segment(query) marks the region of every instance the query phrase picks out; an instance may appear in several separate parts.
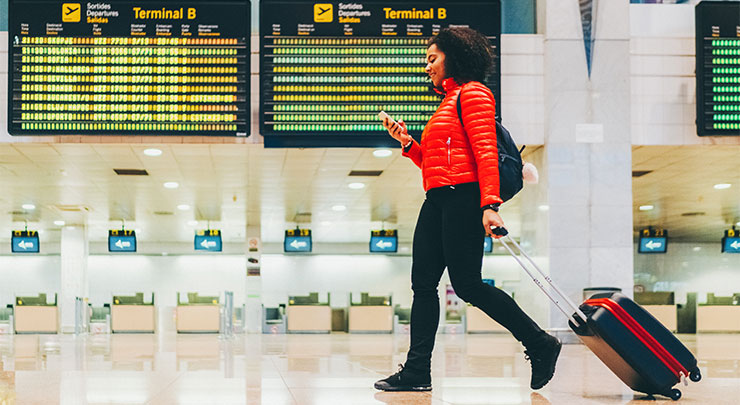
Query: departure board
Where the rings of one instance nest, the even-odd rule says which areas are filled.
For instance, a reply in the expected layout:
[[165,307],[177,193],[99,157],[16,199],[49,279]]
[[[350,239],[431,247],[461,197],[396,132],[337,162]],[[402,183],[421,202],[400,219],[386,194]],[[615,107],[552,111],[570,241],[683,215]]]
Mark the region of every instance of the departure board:
[[[418,139],[426,123],[442,100],[430,89],[431,84],[425,73],[427,40],[442,29],[451,26],[467,26],[478,30],[489,38],[495,55],[494,70],[487,82],[497,100],[500,100],[500,1],[368,1],[351,3],[275,0],[262,0],[260,4],[260,25],[261,47],[260,58],[261,130],[266,147],[360,147],[397,146],[398,142],[390,137],[377,118],[377,113],[383,110],[396,120],[404,119],[411,135]],[[497,114],[501,106],[497,102]]]
[[249,125],[249,76],[250,4],[248,0],[190,1],[117,1],[89,2],[9,0],[9,70],[8,131],[13,135],[158,135],[247,136]]
[[696,70],[697,92],[697,132],[699,136],[727,135],[740,136],[740,2],[715,2],[703,1],[696,6]]

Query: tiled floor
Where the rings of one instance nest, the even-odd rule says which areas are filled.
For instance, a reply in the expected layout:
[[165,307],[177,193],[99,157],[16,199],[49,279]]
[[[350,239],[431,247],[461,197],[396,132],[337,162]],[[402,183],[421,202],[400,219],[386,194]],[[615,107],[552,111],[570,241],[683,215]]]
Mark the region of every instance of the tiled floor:
[[[373,335],[241,335],[225,340],[216,335],[164,335],[102,335],[85,337],[40,335],[12,336],[0,334],[0,404],[306,404],[568,404],[656,404],[673,402],[659,396],[655,402],[629,390],[582,345],[564,346],[555,377],[549,385],[535,393],[528,388],[529,367],[517,342],[507,335],[439,335],[433,359],[433,391],[429,393],[383,393],[372,389],[373,382],[396,370],[396,365],[405,359],[409,336]],[[704,378],[701,382],[684,387],[680,404],[740,404],[740,335],[681,336],[698,358]]]

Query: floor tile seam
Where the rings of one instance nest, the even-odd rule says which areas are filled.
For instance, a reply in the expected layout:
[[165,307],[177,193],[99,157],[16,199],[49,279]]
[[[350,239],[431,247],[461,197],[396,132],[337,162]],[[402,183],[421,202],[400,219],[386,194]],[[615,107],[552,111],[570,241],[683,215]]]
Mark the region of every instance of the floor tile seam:
[[177,377],[173,379],[170,383],[165,386],[160,390],[153,395],[152,395],[151,399],[146,402],[147,405],[153,404],[155,400],[159,397],[164,395],[170,387],[172,387],[184,374],[185,376],[185,372],[179,372],[178,374],[177,372]]
[[287,389],[291,396],[293,403],[294,404],[298,405],[298,402],[294,393],[290,387],[287,383],[283,374],[276,363],[275,362],[275,358],[279,356],[268,356],[269,359],[273,366],[273,367],[277,372],[286,389]]

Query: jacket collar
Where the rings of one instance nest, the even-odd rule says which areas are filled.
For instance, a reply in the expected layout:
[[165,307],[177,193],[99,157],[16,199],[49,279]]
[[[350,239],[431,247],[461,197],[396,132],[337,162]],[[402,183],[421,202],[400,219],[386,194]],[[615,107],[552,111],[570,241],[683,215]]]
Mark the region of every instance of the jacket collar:
[[433,87],[434,91],[441,95],[444,95],[448,93],[456,88],[460,86],[453,78],[447,78],[443,80],[442,85],[442,90],[438,89],[439,88]]

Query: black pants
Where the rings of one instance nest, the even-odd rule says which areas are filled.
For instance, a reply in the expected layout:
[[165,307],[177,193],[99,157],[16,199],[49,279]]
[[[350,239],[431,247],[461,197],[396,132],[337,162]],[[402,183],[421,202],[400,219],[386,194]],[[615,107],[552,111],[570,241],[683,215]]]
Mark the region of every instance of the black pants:
[[432,352],[440,314],[439,298],[437,290],[440,279],[446,266],[455,293],[463,300],[479,308],[507,329],[525,346],[539,339],[544,333],[532,319],[526,315],[511,297],[503,291],[482,282],[481,272],[485,231],[482,224],[479,186],[477,182],[430,189],[422,206],[414,233],[413,246],[412,280],[413,300],[411,315],[411,343],[405,367],[410,371],[426,372],[430,370]]

